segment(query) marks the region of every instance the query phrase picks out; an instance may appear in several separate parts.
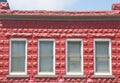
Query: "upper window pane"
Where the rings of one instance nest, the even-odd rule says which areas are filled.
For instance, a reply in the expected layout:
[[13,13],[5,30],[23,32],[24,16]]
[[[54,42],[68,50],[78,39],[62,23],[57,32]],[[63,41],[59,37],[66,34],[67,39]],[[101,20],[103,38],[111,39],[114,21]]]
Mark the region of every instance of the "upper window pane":
[[23,41],[12,41],[11,46],[11,50],[12,56],[25,56],[25,43],[27,42]]
[[70,56],[74,56],[72,57],[77,56],[79,57],[81,54],[81,42],[79,41],[74,42],[76,41],[68,41],[68,55]]
[[40,46],[40,53],[39,51],[40,56],[53,56],[53,41],[40,41],[39,48]]
[[98,42],[98,40],[95,44],[96,52],[96,56],[109,56],[109,42]]

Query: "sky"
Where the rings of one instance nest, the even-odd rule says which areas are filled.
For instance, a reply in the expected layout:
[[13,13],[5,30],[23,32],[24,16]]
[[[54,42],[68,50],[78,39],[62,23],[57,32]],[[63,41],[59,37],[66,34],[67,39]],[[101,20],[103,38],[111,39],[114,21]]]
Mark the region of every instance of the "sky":
[[112,4],[118,2],[120,2],[120,0],[7,0],[9,4],[11,10],[55,10],[62,11],[60,10],[75,11],[86,11],[86,10],[88,11],[91,10],[89,11],[94,10],[92,11],[97,10],[111,10]]

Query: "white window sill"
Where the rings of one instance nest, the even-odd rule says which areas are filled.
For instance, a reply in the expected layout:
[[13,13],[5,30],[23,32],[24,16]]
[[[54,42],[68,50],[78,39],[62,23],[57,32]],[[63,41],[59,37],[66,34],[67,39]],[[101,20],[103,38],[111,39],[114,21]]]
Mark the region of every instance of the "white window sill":
[[94,75],[112,75],[112,73],[94,73]]
[[59,76],[55,75],[35,75],[36,78],[57,78]]
[[13,72],[8,75],[27,75],[27,73],[23,72]]
[[7,78],[29,78],[29,75],[7,75]]
[[64,75],[64,78],[86,78],[86,75]]
[[38,75],[55,75],[55,73],[53,72],[46,72],[48,73],[40,72],[42,73],[38,73]]
[[115,76],[113,75],[93,75],[92,78],[115,78]]

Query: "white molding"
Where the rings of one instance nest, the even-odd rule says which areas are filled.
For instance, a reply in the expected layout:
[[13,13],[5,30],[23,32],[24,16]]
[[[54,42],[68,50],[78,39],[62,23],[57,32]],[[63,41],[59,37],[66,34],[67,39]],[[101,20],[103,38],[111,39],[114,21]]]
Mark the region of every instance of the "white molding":
[[[10,45],[8,46],[10,46],[9,59],[9,74],[12,75],[27,75],[27,39],[25,38],[11,38],[10,41]],[[25,72],[11,72],[11,42],[14,41],[25,41],[26,46],[25,47]]]
[[[97,75],[112,75],[112,60],[111,59],[112,55],[110,54],[112,54],[111,45],[111,39],[107,38],[95,38],[94,41],[94,74]],[[95,62],[96,64],[95,53],[95,43],[96,41],[105,42],[105,41],[109,42],[109,66],[110,72],[108,73],[97,73],[96,71],[96,67]]]
[[[51,39],[47,38],[49,39],[38,39],[38,75],[55,75],[55,39]],[[40,44],[39,41],[52,41],[53,43],[53,72],[39,72],[39,59],[40,61],[39,56],[39,48],[40,50],[39,45]]]
[[[74,38],[70,38],[66,39],[66,76],[67,75],[83,75],[84,74],[83,71],[84,73],[84,69],[83,66],[84,68],[83,63],[84,65],[83,60],[83,40],[82,39]],[[68,67],[68,63],[67,62],[68,62],[67,57],[68,56],[67,51],[68,47],[68,43],[67,42],[70,41],[80,41],[81,43],[81,72],[68,72],[68,68],[67,67]]]

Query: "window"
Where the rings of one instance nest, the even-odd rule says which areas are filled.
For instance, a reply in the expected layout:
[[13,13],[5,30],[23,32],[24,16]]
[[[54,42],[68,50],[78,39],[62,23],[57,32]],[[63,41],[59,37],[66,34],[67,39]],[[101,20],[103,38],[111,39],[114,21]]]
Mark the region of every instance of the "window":
[[39,70],[38,74],[46,74],[46,75],[50,74],[54,74],[55,72],[55,44],[53,39],[41,39],[40,38],[39,42],[38,46],[39,44],[39,48],[38,51],[39,49],[38,54],[39,57],[38,62],[39,60],[38,69]]
[[102,75],[111,74],[111,44],[110,39],[95,39],[94,43],[95,45],[94,44],[95,48],[94,53],[95,57],[94,55],[95,59],[95,74]]
[[82,41],[83,40],[77,39],[67,39],[67,43],[66,50],[67,48],[66,54],[67,55],[66,58],[67,63],[66,61],[67,69],[66,67],[67,71],[66,69],[68,75],[71,74],[75,74],[75,75],[79,74],[83,74],[83,56],[82,58],[83,53],[83,49],[82,46],[83,48]]
[[26,74],[26,64],[27,60],[26,57],[27,53],[26,49],[27,45],[26,43],[26,39],[11,39],[10,42],[10,74],[14,75],[15,73],[15,75],[18,74],[18,75],[22,74]]

